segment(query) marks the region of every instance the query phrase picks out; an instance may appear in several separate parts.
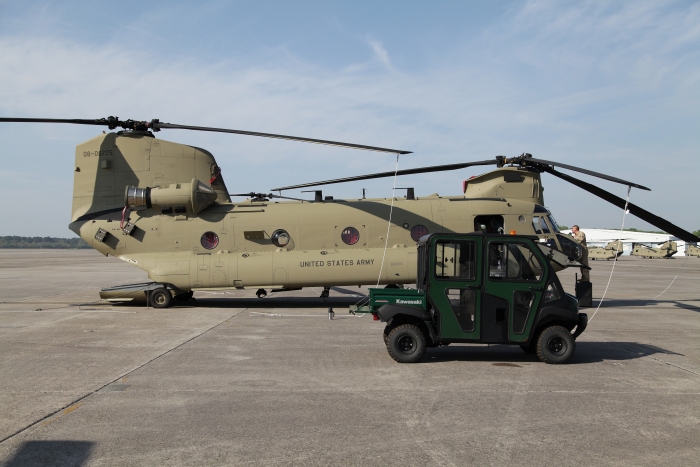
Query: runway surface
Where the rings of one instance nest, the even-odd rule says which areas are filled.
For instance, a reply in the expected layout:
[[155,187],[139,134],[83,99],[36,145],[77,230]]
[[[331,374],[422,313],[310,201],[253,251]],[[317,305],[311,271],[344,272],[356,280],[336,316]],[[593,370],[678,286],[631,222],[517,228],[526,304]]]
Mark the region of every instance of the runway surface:
[[[512,346],[456,345],[428,350],[421,364],[399,365],[388,356],[382,340],[383,325],[367,317],[353,317],[345,311],[367,291],[353,286],[334,288],[327,304],[318,299],[319,290],[279,293],[257,300],[254,290],[195,294],[196,300],[166,310],[135,306],[118,306],[98,301],[101,287],[146,281],[146,272],[91,250],[0,250],[0,466],[63,465],[67,466],[192,465],[546,465],[697,465],[700,451],[700,257],[655,260],[624,257],[618,262],[605,301],[578,342],[576,355],[570,365],[550,366]],[[613,262],[593,261],[594,307],[605,289]],[[568,292],[573,293],[574,269],[559,274]],[[328,320],[327,306],[335,308],[336,319]]]

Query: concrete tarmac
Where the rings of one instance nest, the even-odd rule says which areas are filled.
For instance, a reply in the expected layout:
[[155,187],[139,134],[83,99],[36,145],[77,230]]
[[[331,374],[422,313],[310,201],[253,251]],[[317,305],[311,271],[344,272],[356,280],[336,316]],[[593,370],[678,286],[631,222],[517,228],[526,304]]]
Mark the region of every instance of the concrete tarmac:
[[[353,317],[345,310],[365,293],[356,286],[334,288],[327,304],[318,299],[319,290],[269,294],[264,300],[255,298],[255,290],[195,294],[196,300],[164,310],[99,302],[100,287],[147,281],[145,272],[91,250],[0,250],[0,466],[284,465],[566,465],[697,466],[700,449],[700,261],[694,257],[664,260],[624,257],[618,261],[604,301],[586,331],[578,338],[576,355],[570,365],[548,365],[512,346],[456,345],[428,350],[420,364],[398,365],[388,356],[382,340],[383,325],[367,316]],[[613,261],[593,261],[594,306],[605,291]],[[574,269],[559,274],[567,290],[573,293]],[[328,320],[327,306],[334,306],[336,319]]]

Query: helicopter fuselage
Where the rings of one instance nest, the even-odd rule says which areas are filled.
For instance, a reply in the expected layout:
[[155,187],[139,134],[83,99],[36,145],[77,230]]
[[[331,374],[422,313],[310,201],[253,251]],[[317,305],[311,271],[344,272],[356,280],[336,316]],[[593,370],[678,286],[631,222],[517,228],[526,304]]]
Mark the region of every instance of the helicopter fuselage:
[[[443,197],[438,196],[341,200],[328,199],[312,202],[255,199],[232,203],[214,157],[205,150],[157,139],[147,135],[122,135],[109,132],[76,147],[73,217],[70,228],[101,253],[117,257],[147,271],[151,280],[171,284],[183,290],[222,288],[294,288],[320,286],[411,283],[416,281],[416,241],[427,233],[451,233],[484,230],[491,233],[538,235],[561,250],[562,237],[550,213],[544,208],[539,174],[505,167],[466,181],[463,195]],[[128,187],[140,188],[143,199],[140,205],[131,205],[124,193]],[[198,206],[193,187],[200,184],[209,200]]]

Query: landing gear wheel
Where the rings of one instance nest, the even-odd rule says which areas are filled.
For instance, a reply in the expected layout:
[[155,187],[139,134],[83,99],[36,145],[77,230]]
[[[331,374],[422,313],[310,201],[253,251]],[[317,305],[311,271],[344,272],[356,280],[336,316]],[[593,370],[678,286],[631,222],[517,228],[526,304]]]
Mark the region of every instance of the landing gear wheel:
[[330,287],[324,287],[324,288],[320,296],[323,302],[327,301],[328,297],[329,297]]
[[561,326],[552,326],[543,330],[538,339],[536,349],[538,358],[544,362],[550,364],[563,364],[568,362],[574,355],[576,346],[575,340],[567,329]]
[[268,293],[264,290],[266,289],[258,289],[256,293],[256,296],[259,298],[264,298],[267,294]]
[[149,298],[151,306],[155,308],[167,308],[171,306],[172,302],[172,296],[170,292],[165,288],[157,288],[151,292]]
[[387,337],[387,349],[391,357],[396,361],[400,363],[414,363],[419,361],[424,355],[427,346],[425,337],[419,327],[413,324],[404,324],[398,326],[391,331]]

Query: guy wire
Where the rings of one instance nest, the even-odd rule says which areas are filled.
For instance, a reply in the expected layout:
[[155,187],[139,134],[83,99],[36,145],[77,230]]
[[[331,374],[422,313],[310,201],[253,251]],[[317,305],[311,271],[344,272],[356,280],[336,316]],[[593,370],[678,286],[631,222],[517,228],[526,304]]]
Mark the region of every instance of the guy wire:
[[618,240],[615,247],[615,257],[607,285],[595,311],[591,317],[588,321],[589,324],[595,316],[604,300],[610,284],[618,257],[617,253],[618,251],[618,247],[621,243],[622,235],[624,227],[625,219],[628,212],[629,199],[630,199],[631,186],[628,186],[628,191],[625,206],[623,210],[623,214],[622,225],[619,234]]
[[377,288],[381,279],[381,275],[383,270],[388,242],[394,203],[395,197],[395,193],[397,176],[399,160],[399,155],[397,152],[396,159],[396,165],[392,191],[390,209],[384,250],[378,279],[377,284]]
[[[378,287],[381,279],[381,275],[383,271],[383,267],[385,262],[386,251],[388,246],[388,240],[389,236],[394,203],[395,197],[396,183],[398,170],[399,158],[400,154],[396,153],[396,165],[391,198],[391,202],[386,236],[385,241],[385,245],[379,274],[376,287]],[[362,302],[369,299],[369,295],[366,295],[358,301],[355,305],[358,305]],[[360,315],[363,316],[364,314]]]

